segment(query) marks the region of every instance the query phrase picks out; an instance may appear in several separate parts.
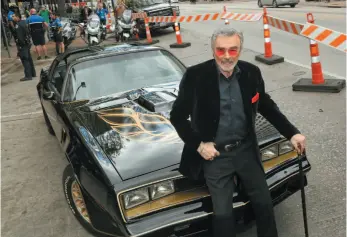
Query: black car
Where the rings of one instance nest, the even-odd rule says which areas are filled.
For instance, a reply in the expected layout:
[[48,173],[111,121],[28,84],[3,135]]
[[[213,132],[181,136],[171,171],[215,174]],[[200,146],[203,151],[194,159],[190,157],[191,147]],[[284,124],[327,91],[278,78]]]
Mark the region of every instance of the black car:
[[[157,236],[161,237],[178,236],[201,236],[208,230],[212,211],[210,195],[204,183],[192,181],[181,175],[178,170],[183,144],[168,118],[171,106],[177,95],[179,83],[186,69],[183,63],[168,51],[160,47],[120,44],[119,45],[87,47],[76,49],[72,49],[57,57],[49,67],[42,69],[37,89],[49,133],[56,136],[69,164],[65,169],[62,180],[65,197],[72,212],[85,228],[98,236]],[[275,206],[299,190],[300,186],[296,153],[288,140],[282,137],[275,128],[259,115],[256,120],[257,134],[268,184]],[[249,200],[243,191],[242,184],[235,178],[236,188],[233,207],[240,223],[249,221],[254,218]],[[304,156],[303,167],[306,174],[312,167]]]

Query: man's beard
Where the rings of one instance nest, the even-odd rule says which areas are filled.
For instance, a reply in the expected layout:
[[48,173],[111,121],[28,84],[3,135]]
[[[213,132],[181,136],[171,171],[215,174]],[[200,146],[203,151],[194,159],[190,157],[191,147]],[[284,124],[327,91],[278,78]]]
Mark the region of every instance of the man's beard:
[[235,61],[231,59],[223,59],[220,66],[222,71],[227,72],[229,73],[233,71],[238,61],[239,60],[235,60]]

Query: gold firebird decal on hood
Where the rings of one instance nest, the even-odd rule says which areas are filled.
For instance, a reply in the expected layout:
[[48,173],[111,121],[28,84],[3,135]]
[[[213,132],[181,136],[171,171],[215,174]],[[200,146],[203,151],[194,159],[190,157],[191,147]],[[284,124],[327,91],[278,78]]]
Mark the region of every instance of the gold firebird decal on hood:
[[97,112],[99,117],[108,124],[123,137],[138,141],[149,142],[181,143],[181,140],[177,134],[177,132],[168,119],[161,115],[152,113],[145,113],[137,112],[130,108],[122,107],[124,108],[115,108],[107,110],[99,111]]

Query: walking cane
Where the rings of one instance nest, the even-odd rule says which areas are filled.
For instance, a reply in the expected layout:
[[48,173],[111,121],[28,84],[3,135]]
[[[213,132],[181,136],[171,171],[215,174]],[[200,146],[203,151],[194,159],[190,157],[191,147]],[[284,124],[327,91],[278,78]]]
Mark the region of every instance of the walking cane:
[[305,192],[304,187],[304,174],[302,166],[302,161],[303,155],[298,154],[299,173],[300,179],[301,196],[302,202],[303,217],[304,221],[305,235],[305,237],[308,237],[309,236],[308,231],[307,219],[306,206]]

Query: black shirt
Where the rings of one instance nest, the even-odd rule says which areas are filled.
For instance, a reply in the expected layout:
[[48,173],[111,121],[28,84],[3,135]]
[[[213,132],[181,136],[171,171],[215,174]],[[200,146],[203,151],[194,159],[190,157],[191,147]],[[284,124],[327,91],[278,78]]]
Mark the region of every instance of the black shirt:
[[241,140],[247,136],[247,124],[240,87],[238,82],[240,74],[240,68],[236,65],[232,74],[228,79],[219,71],[218,72],[219,77],[220,103],[220,119],[215,140],[216,145],[224,145],[233,143],[239,140]]

